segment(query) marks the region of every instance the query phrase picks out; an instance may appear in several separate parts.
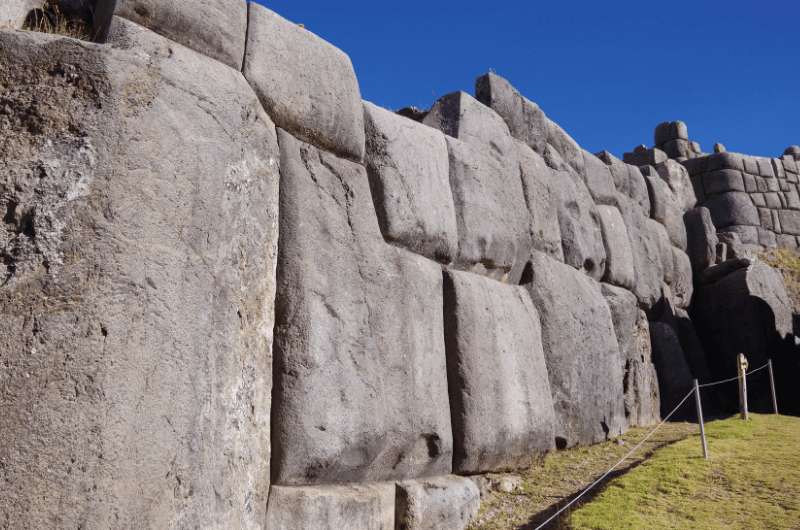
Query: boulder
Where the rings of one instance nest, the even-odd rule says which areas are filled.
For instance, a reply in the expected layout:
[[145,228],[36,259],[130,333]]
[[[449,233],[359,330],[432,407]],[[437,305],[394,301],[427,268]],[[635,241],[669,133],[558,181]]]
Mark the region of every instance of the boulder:
[[558,217],[565,263],[597,280],[602,279],[605,273],[606,265],[606,253],[598,210],[582,180],[575,173],[568,171],[562,171],[554,173],[554,182],[558,188],[559,200]]
[[445,275],[445,323],[448,365],[448,377],[455,449],[453,463],[454,471],[461,474],[477,473],[529,467],[531,456],[553,448],[554,412],[544,355],[538,313],[523,287],[505,285],[470,273],[449,271]]
[[716,263],[717,248],[719,241],[709,210],[703,206],[687,211],[684,217],[687,235],[687,251],[694,274],[697,275]]
[[533,248],[549,255],[559,261],[564,261],[561,239],[561,232],[558,214],[560,201],[559,186],[555,179],[560,176],[549,168],[542,157],[525,144],[515,139],[520,170],[523,191],[530,216],[530,234]]
[[661,256],[660,236],[663,232],[654,230],[653,226],[660,227],[658,223],[645,217],[640,208],[630,199],[626,196],[619,194],[618,199],[619,208],[626,226],[631,244],[636,279],[633,290],[643,308],[651,307],[661,298],[661,288],[664,277],[664,266]]
[[617,191],[622,194],[633,200],[636,205],[641,209],[644,215],[649,217],[651,207],[647,187],[643,176],[639,168],[625,163],[615,157],[607,151],[603,151],[596,156],[609,166]]
[[477,515],[480,507],[480,492],[477,485],[468,478],[451,475],[398,483],[396,494],[396,519],[395,528],[407,530],[465,530]]
[[683,121],[674,121],[672,122],[663,122],[656,127],[654,137],[655,146],[661,146],[672,140],[688,140],[688,127]]
[[645,179],[647,185],[651,207],[651,217],[660,223],[666,228],[671,244],[677,247],[685,250],[687,243],[686,229],[683,220],[683,210],[666,182],[657,176],[647,176]]
[[584,162],[584,181],[592,196],[596,204],[616,205],[616,190],[613,178],[609,167],[600,159],[587,151],[583,150]]
[[793,210],[779,210],[778,215],[781,228],[783,233],[791,235],[800,236],[800,212]]
[[566,265],[559,263],[540,253],[534,253],[532,260],[532,282],[527,286],[541,317],[542,339],[556,414],[557,447],[596,443],[621,434],[626,428],[624,407],[623,380],[619,346],[615,334],[611,313],[597,282]]
[[395,485],[390,483],[363,484],[297,487],[273,486],[270,491],[266,527],[270,529],[361,530],[395,530]]
[[691,302],[694,288],[693,285],[693,271],[691,261],[688,255],[680,249],[673,247],[671,249],[673,260],[673,277],[671,285],[671,293],[676,306],[683,309],[687,308]]
[[697,204],[697,194],[693,183],[688,171],[682,164],[670,159],[663,163],[654,166],[659,176],[666,182],[673,193],[680,207],[683,211],[687,211],[692,208]]
[[607,259],[604,281],[621,287],[632,288],[635,282],[635,273],[632,248],[626,227],[621,214],[615,206],[597,206],[605,246]]
[[651,241],[655,242],[657,250],[653,257],[661,260],[661,266],[659,270],[662,272],[662,281],[668,285],[672,285],[674,278],[674,257],[672,254],[672,249],[666,229],[664,226],[652,219],[645,220],[645,231]]
[[274,481],[281,485],[311,485],[334,482],[391,480],[450,473],[452,463],[452,447],[444,339],[441,266],[416,255],[383,243],[371,199],[365,168],[306,144],[279,129],[281,152],[281,251],[278,262],[278,291],[276,302],[275,384],[273,409]]
[[[684,398],[694,387],[694,378],[686,358],[677,333],[671,326],[663,322],[650,322],[650,329],[653,361],[657,372],[661,402],[661,415],[666,418],[680,403]],[[693,418],[694,410],[689,403],[682,406],[671,419],[678,419]]]
[[760,222],[757,209],[750,198],[746,193],[736,192],[728,192],[708,198],[704,205],[709,209],[714,225],[719,229],[723,229],[732,225],[749,226],[758,226]]
[[667,154],[663,150],[656,148],[648,149],[638,149],[633,152],[626,152],[623,156],[623,162],[636,166],[643,166],[660,164],[668,160]]
[[179,524],[189,527],[251,528],[263,527],[270,476],[270,412],[273,312],[277,243],[279,158],[275,127],[240,74],[227,66],[141,29],[141,53],[33,32],[0,32],[0,84],[3,88],[0,207],[7,214],[0,230],[0,345],[3,379],[0,395],[0,459],[3,477],[0,519],[17,528],[164,528]]
[[727,169],[721,169],[703,175],[702,178],[704,187],[705,195],[709,196],[727,192],[742,192],[746,191],[742,172],[737,170]]
[[384,238],[417,253],[447,264],[457,256],[458,244],[457,223],[449,179],[449,156],[445,138],[442,133],[369,103],[365,103],[366,147],[365,161],[373,199]]
[[[119,16],[149,29],[167,38],[223,63],[237,71],[241,70],[245,49],[245,42],[248,31],[248,6],[246,0],[196,0],[192,2],[149,0],[110,0],[97,2],[94,11],[95,33],[101,42],[106,39],[113,16]],[[252,18],[249,30],[252,31]]]
[[636,296],[627,290],[607,284],[602,284],[602,293],[609,306],[621,355],[621,365],[623,370],[625,413],[629,426],[648,426],[660,422],[660,402],[657,375],[651,357],[651,347],[648,322],[645,313],[638,308]]
[[459,240],[459,249],[456,264],[458,268],[479,272],[502,281],[517,283],[531,246],[530,235],[530,219],[519,173],[519,166],[500,161],[487,146],[471,145],[451,137],[446,137],[449,153],[450,181],[455,206]]
[[359,86],[349,56],[304,28],[283,18],[257,3],[250,3],[246,53],[242,71],[277,126],[314,145],[351,159],[360,160],[364,155],[365,137],[362,105]]

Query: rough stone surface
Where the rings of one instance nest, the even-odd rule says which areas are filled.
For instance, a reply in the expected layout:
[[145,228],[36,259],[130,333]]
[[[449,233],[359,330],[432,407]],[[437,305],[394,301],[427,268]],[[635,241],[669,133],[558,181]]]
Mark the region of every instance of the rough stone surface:
[[650,216],[650,204],[648,190],[642,174],[639,168],[625,163],[615,157],[606,151],[597,154],[600,159],[608,165],[612,175],[616,189],[620,193],[631,199],[642,211],[645,216]]
[[395,485],[390,483],[364,485],[324,486],[297,487],[273,486],[270,490],[266,529],[360,530],[395,530]]
[[518,168],[502,162],[485,148],[469,144],[447,136],[450,165],[450,180],[456,212],[459,241],[459,249],[456,264],[460,268],[483,273],[496,279],[513,283],[517,282],[524,266],[530,246],[530,220]]
[[3,87],[0,207],[7,215],[1,229],[0,360],[3,370],[0,398],[0,460],[4,478],[0,506],[0,520],[19,528],[73,528],[262,527],[269,483],[272,307],[277,233],[278,154],[275,128],[238,72],[147,31],[140,51],[132,52],[51,35],[22,32],[0,32],[0,83]]
[[622,216],[615,206],[597,206],[607,257],[604,281],[612,284],[630,289],[635,285],[635,273],[632,248]]
[[709,210],[703,206],[688,211],[684,216],[687,234],[687,251],[694,274],[698,275],[707,268],[715,264],[716,260],[717,248],[719,241]]
[[681,249],[686,249],[687,242],[686,237],[686,230],[682,216],[683,210],[666,182],[657,176],[649,176],[644,178],[647,184],[651,207],[651,217],[660,223],[666,228],[671,243]]
[[365,147],[364,120],[359,86],[349,57],[341,51],[312,33],[256,3],[250,3],[246,53],[244,61],[243,72],[276,125],[305,141],[348,158],[359,160],[363,158]]
[[721,194],[710,198],[703,204],[709,209],[715,226],[719,229],[730,227],[731,225],[750,226],[758,226],[759,222],[758,211],[747,194],[738,192],[732,192]]
[[406,530],[465,530],[473,519],[477,516],[480,505],[480,492],[477,485],[468,478],[452,476],[445,476],[421,480],[401,482],[397,484],[396,520],[395,528]]
[[366,171],[360,166],[298,141],[282,130],[278,132],[281,149],[281,249],[278,262],[278,295],[276,300],[275,397],[273,405],[274,479],[280,485],[301,485],[348,481],[375,481],[450,473],[452,451],[443,327],[442,277],[439,266],[428,260],[383,243],[371,202]]
[[595,443],[620,434],[626,427],[620,354],[610,311],[598,283],[578,272],[540,253],[535,253],[532,262],[532,281],[527,287],[541,316],[542,339],[556,414],[556,433],[558,446]]
[[682,210],[686,211],[694,207],[697,203],[697,195],[689,173],[685,167],[679,163],[671,159],[661,164],[657,164],[655,168],[660,177],[666,182],[676,198]]
[[43,4],[45,0],[4,0],[0,8],[0,29],[18,29],[22,28],[26,18],[30,11],[36,8],[40,8]]
[[384,237],[388,240],[432,259],[447,263],[453,260],[457,254],[458,240],[456,217],[449,180],[449,156],[445,138],[442,133],[369,103],[364,103],[367,143],[365,160],[374,202]]
[[[658,377],[661,402],[661,417],[666,417],[692,389],[694,378],[683,351],[677,332],[667,324],[662,322],[650,322],[650,329],[653,359]],[[682,413],[689,408],[685,407],[678,411],[678,418],[684,417]]]
[[597,204],[616,205],[616,190],[613,178],[609,167],[595,155],[587,151],[583,150],[584,164],[584,181],[594,200]]
[[559,186],[555,179],[560,176],[549,168],[542,157],[525,144],[516,140],[517,152],[523,190],[530,217],[530,234],[533,248],[549,255],[559,261],[564,261],[564,254],[562,249],[561,232],[558,214],[560,201]]
[[653,225],[660,226],[658,223],[645,217],[641,209],[629,198],[620,194],[618,198],[619,207],[626,225],[632,249],[636,279],[633,290],[642,307],[651,307],[661,298],[661,287],[664,277],[664,266],[661,258],[660,233],[652,231]]
[[676,305],[680,308],[684,309],[689,306],[693,293],[693,271],[691,261],[688,255],[678,248],[672,247],[671,251],[673,258],[673,279],[671,285],[671,292]]
[[606,253],[598,210],[582,180],[572,172],[566,171],[554,173],[554,181],[558,187],[558,191],[560,199],[558,213],[558,217],[565,263],[599,281],[605,275],[606,261]]
[[181,1],[141,0],[109,0],[96,2],[95,13],[95,30],[102,41],[105,37],[114,15],[122,17],[145,27],[165,37],[219,61],[239,71],[242,66],[245,47],[245,36],[248,31],[248,7],[245,0],[195,0],[191,2]]
[[532,454],[549,450],[553,446],[554,412],[542,345],[539,315],[523,287],[505,285],[470,273],[450,271],[445,276],[445,327],[447,335],[448,376],[454,444],[454,471],[464,474],[527,467]]

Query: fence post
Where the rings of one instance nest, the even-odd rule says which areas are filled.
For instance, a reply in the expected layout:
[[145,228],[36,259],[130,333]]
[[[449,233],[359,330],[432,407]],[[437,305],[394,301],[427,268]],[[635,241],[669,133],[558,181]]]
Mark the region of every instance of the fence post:
[[708,460],[709,458],[707,441],[705,432],[700,390],[698,379],[694,379],[694,388],[698,418],[702,443],[702,446],[704,459]]
[[740,353],[737,359],[737,367],[739,383],[740,418],[744,420],[749,420],[746,373],[748,367],[748,363],[745,355]]
[[773,405],[774,414],[777,415],[779,414],[777,402],[776,390],[774,378],[773,366],[772,359],[769,359],[768,363],[768,367],[770,382],[771,393]]

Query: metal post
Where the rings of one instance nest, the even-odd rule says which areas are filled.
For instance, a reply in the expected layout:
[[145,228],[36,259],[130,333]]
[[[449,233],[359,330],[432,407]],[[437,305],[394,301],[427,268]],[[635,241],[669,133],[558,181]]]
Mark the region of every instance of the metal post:
[[768,368],[770,381],[771,393],[773,405],[774,414],[778,415],[779,414],[777,402],[775,382],[774,379],[774,375],[772,359],[768,360]]
[[737,367],[739,382],[739,384],[740,418],[747,421],[749,418],[746,374],[748,366],[748,362],[744,354],[738,354]]
[[699,383],[697,379],[695,379],[694,382],[696,403],[698,420],[700,428],[700,432],[701,436],[704,459],[708,460],[709,458],[707,441],[705,432],[700,390]]

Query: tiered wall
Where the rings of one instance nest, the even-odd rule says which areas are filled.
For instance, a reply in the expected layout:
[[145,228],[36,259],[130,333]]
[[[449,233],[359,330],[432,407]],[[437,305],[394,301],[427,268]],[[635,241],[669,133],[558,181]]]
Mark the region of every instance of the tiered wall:
[[674,160],[655,160],[643,170],[604,153],[590,154],[503,79],[491,73],[477,80],[475,97],[459,91],[445,96],[413,120],[362,101],[349,57],[313,34],[258,5],[216,0],[192,3],[117,0],[96,9],[97,32],[106,45],[10,30],[0,34],[2,148],[0,256],[5,267],[0,303],[3,376],[0,397],[0,523],[27,527],[402,528],[464,528],[479,506],[479,489],[465,476],[524,468],[538,452],[607,440],[633,426],[654,424],[709,368],[687,312],[698,274],[725,275],[716,263],[713,226],[697,211],[699,229],[687,231],[683,216],[698,202],[689,172]]

